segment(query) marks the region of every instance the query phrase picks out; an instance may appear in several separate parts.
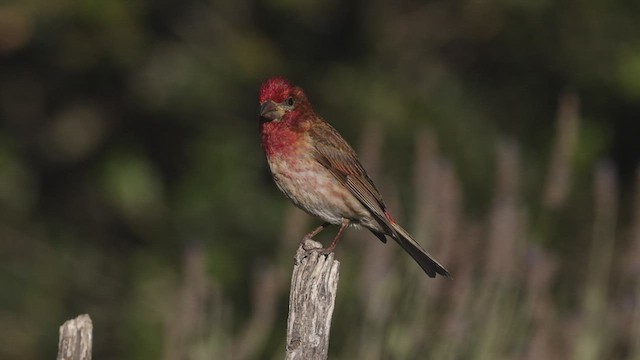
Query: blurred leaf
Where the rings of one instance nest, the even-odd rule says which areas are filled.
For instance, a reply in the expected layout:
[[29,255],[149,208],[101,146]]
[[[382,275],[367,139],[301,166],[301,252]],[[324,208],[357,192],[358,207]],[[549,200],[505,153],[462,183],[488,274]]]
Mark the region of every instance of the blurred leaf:
[[110,158],[106,161],[104,171],[104,183],[107,199],[126,216],[136,220],[154,219],[164,212],[163,187],[160,176],[147,159],[141,156],[134,151],[119,150],[111,154]]
[[625,95],[632,101],[640,101],[640,49],[635,49],[632,51],[624,51],[619,55],[616,74],[618,83],[624,95]]

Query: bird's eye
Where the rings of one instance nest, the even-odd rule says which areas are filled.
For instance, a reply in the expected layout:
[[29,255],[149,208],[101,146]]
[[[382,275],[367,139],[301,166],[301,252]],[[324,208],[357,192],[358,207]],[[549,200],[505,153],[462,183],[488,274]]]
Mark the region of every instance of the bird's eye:
[[286,101],[287,106],[292,106],[294,105],[294,101],[293,97],[289,97]]

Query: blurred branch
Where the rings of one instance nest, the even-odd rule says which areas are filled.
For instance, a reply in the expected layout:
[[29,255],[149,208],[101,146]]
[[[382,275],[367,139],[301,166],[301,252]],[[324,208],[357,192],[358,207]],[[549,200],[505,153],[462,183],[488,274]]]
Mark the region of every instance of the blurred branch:
[[92,350],[92,335],[93,327],[91,319],[87,313],[78,317],[67,321],[60,327],[59,334],[59,346],[57,360],[91,360]]
[[603,332],[609,332],[609,326],[606,322],[609,303],[608,299],[609,293],[609,285],[612,267],[614,243],[616,235],[617,212],[618,206],[617,197],[618,191],[616,178],[614,169],[611,163],[605,162],[596,167],[594,186],[594,218],[592,234],[592,241],[588,266],[588,271],[583,298],[583,319],[574,346],[573,359],[599,359],[604,358],[605,350],[608,344],[608,338],[602,336]]
[[326,256],[307,250],[322,248],[321,244],[307,239],[297,250],[291,284],[287,330],[286,360],[303,359],[327,359],[331,318],[334,309],[339,273],[339,262],[334,260],[333,253]]
[[439,211],[438,206],[439,187],[441,178],[441,169],[439,165],[439,160],[438,141],[435,135],[430,131],[426,129],[421,129],[415,136],[414,186],[416,201],[414,223],[413,229],[415,238],[421,243],[426,245],[431,245],[437,232]]
[[211,296],[211,292],[206,275],[206,256],[203,245],[198,242],[187,247],[184,255],[183,276],[182,286],[177,295],[177,301],[175,311],[167,314],[168,318],[165,325],[164,359],[179,359],[188,358],[189,351],[201,336],[206,324],[207,315],[206,307],[207,301]]
[[278,304],[278,295],[281,291],[281,283],[279,274],[273,265],[261,262],[255,267],[254,274],[252,304],[252,315],[248,322],[236,338],[234,345],[234,359],[251,359],[258,358],[259,351],[266,341],[271,332],[276,316]]
[[548,176],[546,181],[543,199],[543,203],[545,207],[553,209],[560,207],[564,204],[570,187],[571,169],[570,163],[576,144],[580,116],[579,112],[580,102],[578,96],[572,93],[560,96],[557,120],[556,135],[549,165]]
[[517,273],[517,267],[521,265],[519,260],[520,247],[526,235],[523,229],[523,218],[518,200],[521,170],[519,150],[517,144],[511,141],[502,141],[497,144],[497,163],[496,184],[491,212],[490,211],[487,257],[485,269],[490,278],[509,281],[513,280]]

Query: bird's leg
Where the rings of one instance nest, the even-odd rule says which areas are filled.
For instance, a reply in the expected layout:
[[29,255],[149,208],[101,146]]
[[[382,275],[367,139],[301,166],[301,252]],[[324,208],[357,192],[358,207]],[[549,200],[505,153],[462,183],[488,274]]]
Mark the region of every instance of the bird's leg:
[[312,240],[314,236],[315,236],[323,230],[328,226],[331,224],[328,222],[326,222],[324,223],[311,232],[304,236],[301,242],[304,243],[305,240]]
[[332,253],[336,247],[344,232],[348,226],[350,221],[348,219],[344,219],[340,228],[338,232],[333,240],[329,246],[329,247],[320,250],[322,253],[326,255]]
[[[300,242],[300,247],[305,250],[307,254],[314,250],[323,249],[321,244],[317,243],[318,242],[313,241],[313,237],[315,236],[331,224],[329,222],[325,222],[314,230],[303,237]],[[312,243],[306,244],[308,239]],[[310,248],[306,247],[309,246]]]

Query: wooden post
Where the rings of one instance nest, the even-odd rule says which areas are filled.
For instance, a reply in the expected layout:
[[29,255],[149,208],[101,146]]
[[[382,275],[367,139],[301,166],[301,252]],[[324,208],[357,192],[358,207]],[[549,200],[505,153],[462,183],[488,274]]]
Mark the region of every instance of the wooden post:
[[88,314],[83,314],[74,319],[66,321],[59,329],[59,346],[57,360],[91,360],[92,348],[92,335],[93,327],[91,319]]
[[291,284],[287,330],[287,337],[286,360],[327,360],[331,318],[334,309],[339,273],[339,262],[334,259],[334,254],[324,255],[308,250],[323,247],[318,242],[307,240],[297,249]]

